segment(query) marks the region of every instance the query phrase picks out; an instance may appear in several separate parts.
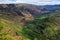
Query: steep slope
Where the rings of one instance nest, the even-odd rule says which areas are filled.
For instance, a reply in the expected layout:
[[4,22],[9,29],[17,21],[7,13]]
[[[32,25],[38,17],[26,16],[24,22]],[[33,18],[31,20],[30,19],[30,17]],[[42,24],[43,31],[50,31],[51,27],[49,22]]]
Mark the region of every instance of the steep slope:
[[[26,19],[26,20],[33,19],[33,17],[32,14],[30,14],[31,13],[24,9],[20,9],[21,7],[16,7],[13,3],[12,5],[0,5],[0,14],[3,14],[3,16],[2,16],[4,19],[11,20],[18,23],[18,24],[23,25],[24,20]],[[26,18],[27,18],[27,19]]]
[[[57,30],[60,29],[60,12],[59,12],[60,10],[56,12],[53,12],[51,13],[51,11],[49,11],[49,9],[48,10],[43,9],[44,11],[40,10],[40,7],[37,6],[36,5],[29,5],[29,4],[2,4],[2,5],[0,5],[0,36],[1,36],[0,40],[25,40],[25,39],[28,40],[29,39],[21,35],[22,29],[23,27],[25,27],[25,24],[26,24],[26,26],[33,27],[34,26],[34,28],[32,29],[33,32],[33,29],[34,29],[35,31],[38,31],[34,29],[34,28],[37,28],[35,26],[37,26],[38,24],[37,23],[39,23],[39,26],[41,23],[39,23],[40,22],[40,20],[38,20],[37,21],[33,19],[37,18],[37,19],[41,19],[42,16],[42,19],[45,18],[46,16],[51,17],[53,20],[52,21],[53,21],[53,23],[46,23],[50,25],[53,25],[54,26],[54,30]],[[42,25],[43,26],[42,29],[43,29],[43,27],[45,28],[45,26],[43,25],[44,24],[44,22],[42,22],[43,24]],[[49,29],[47,28],[47,31],[49,31]],[[33,22],[30,24],[31,21]],[[37,24],[37,25],[34,25],[34,24]],[[39,29],[39,32],[41,29]],[[45,33],[48,34],[48,32]],[[49,11],[48,13],[47,11]],[[43,14],[41,12],[43,12]],[[43,21],[43,20],[41,20],[41,21]],[[27,24],[26,22],[28,22]],[[50,30],[52,32],[51,29]],[[37,16],[39,16],[37,17]],[[40,17],[38,18],[38,17]],[[54,23],[56,23],[54,24]],[[31,24],[33,24],[31,25]],[[33,35],[35,35],[33,34]],[[33,38],[31,37],[31,38]],[[54,7],[53,7],[54,8]],[[46,11],[46,12],[45,11]],[[36,17],[35,17],[36,16]],[[28,21],[29,21],[29,22]],[[30,26],[29,25],[30,25]],[[60,32],[60,31],[59,32]],[[42,32],[41,32],[42,33]],[[30,33],[31,34],[31,33]],[[38,35],[38,34],[37,34]],[[51,35],[52,35],[52,34]],[[1,35],[2,35],[2,36]],[[40,39],[39,40],[40,40]]]
[[[23,36],[20,36],[21,35],[20,32],[21,32],[22,26],[23,26],[25,21],[27,21],[27,20],[33,20],[35,18],[33,17],[32,13],[29,12],[29,11],[27,10],[28,8],[25,7],[23,5],[18,7],[16,7],[17,6],[12,4],[12,5],[10,4],[10,5],[0,5],[0,24],[2,24],[2,25],[0,25],[0,28],[1,29],[0,32],[1,32],[0,35],[1,36],[0,40],[23,40],[24,39],[25,40],[26,38],[22,38]],[[24,8],[26,8],[25,10]],[[23,6],[23,7],[22,6]],[[29,9],[30,10],[30,9]],[[2,35],[2,36],[1,35]],[[2,37],[3,36],[3,37]]]
[[22,26],[13,21],[5,19],[0,15],[0,40],[25,40],[27,38],[24,38],[21,34]]

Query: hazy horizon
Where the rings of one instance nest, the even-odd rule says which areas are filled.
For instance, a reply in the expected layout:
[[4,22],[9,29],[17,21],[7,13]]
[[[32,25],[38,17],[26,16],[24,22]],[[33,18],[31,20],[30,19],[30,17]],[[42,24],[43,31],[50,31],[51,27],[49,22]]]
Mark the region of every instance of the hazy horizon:
[[42,0],[44,1],[40,0],[2,0],[4,1],[0,0],[0,4],[12,4],[23,3],[29,4],[40,5],[55,5],[60,4],[60,0]]

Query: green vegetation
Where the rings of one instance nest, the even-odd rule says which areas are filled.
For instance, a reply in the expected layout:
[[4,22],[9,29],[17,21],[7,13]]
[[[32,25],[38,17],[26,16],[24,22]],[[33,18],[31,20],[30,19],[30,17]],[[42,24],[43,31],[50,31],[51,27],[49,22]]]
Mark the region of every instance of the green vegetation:
[[[19,28],[18,27],[21,27],[11,21],[7,20],[6,19],[2,18],[2,14],[0,15],[0,40],[19,40],[22,36],[21,37],[19,35],[21,30],[22,30]],[[19,32],[16,34],[16,32]],[[12,35],[12,34],[14,34]],[[19,33],[19,34],[18,34]],[[13,35],[14,35],[14,36]]]
[[45,6],[47,5],[43,6],[30,5],[28,4],[29,5],[25,4],[12,4],[14,5],[10,4],[11,5],[8,4],[4,5],[6,4],[1,4],[0,7],[0,40],[60,40],[60,5],[49,5]]
[[0,21],[0,32],[2,30],[3,26]]
[[24,26],[22,32],[22,34],[26,37],[27,37],[31,40],[60,40],[60,36],[59,38],[60,34],[59,36],[59,30],[55,30],[55,25],[54,27],[55,24],[52,18],[48,17],[41,17],[43,18],[39,18],[32,20],[34,21],[27,21]]
[[[60,40],[60,28],[58,27],[58,25],[57,25],[58,23],[57,23],[57,20],[55,16],[59,17],[59,15],[58,14],[53,16],[52,18],[51,16],[43,16],[39,18],[36,18],[34,20],[25,21],[25,23],[24,26],[22,27],[20,25],[17,24],[12,21],[9,20],[7,20],[1,17],[0,17],[0,40],[28,40],[29,38],[30,40]],[[0,16],[2,16],[1,14]],[[57,15],[58,15],[58,16]],[[59,18],[58,18],[59,19]],[[59,21],[58,21],[59,22]]]

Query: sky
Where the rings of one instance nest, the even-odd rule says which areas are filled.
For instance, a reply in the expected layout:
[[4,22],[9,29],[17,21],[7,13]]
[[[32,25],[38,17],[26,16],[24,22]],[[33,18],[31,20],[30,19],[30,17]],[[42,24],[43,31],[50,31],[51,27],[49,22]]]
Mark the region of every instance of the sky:
[[37,5],[49,5],[60,4],[60,0],[0,0],[0,4],[7,4],[18,3],[24,3]]

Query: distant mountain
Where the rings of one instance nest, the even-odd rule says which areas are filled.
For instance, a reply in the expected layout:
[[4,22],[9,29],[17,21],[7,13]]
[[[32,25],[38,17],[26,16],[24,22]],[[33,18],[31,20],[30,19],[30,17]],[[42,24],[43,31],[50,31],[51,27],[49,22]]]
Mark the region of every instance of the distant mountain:
[[5,17],[8,17],[8,19],[11,19],[17,16],[20,16],[24,18],[24,19],[28,18],[27,19],[31,18],[32,20],[34,17],[38,17],[42,15],[45,15],[53,13],[60,11],[60,5],[48,5],[40,6],[28,4],[1,4],[0,7],[0,13],[4,14]]
[[26,11],[30,13],[31,15],[35,15],[43,13],[51,13],[52,12],[53,13],[57,11],[60,11],[60,5],[48,5],[40,6],[28,4],[4,4],[2,5],[1,3],[0,8],[0,12],[11,12],[11,13],[15,12],[15,16],[16,14],[20,15],[18,14],[23,15],[21,12]]
[[49,11],[56,12],[54,11],[60,10],[60,5],[43,5],[45,6],[40,6],[42,11]]

